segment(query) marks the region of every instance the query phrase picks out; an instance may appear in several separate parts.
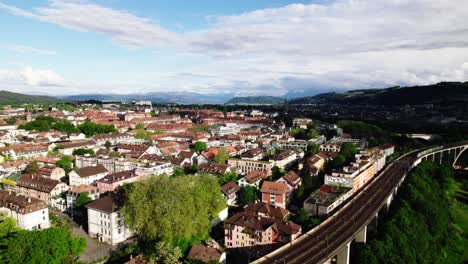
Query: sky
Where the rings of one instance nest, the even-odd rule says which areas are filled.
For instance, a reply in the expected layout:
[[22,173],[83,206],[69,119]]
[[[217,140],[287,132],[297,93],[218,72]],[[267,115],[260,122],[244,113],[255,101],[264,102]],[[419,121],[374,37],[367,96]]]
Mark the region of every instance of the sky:
[[119,94],[157,92],[193,92],[205,94],[231,94],[237,96],[259,95],[290,96],[313,95],[321,92],[409,85],[422,85],[446,81],[468,81],[468,0],[331,0],[309,1],[267,0],[174,0],[168,1],[100,0],[65,0],[59,1],[21,0],[0,0],[0,89],[31,94],[68,95],[95,93],[115,93]]

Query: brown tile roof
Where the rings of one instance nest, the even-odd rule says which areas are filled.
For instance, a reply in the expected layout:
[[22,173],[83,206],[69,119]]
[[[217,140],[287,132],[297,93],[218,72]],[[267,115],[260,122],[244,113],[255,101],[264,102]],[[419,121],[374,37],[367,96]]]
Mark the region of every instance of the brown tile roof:
[[230,182],[225,184],[221,186],[221,189],[223,193],[227,196],[231,195],[231,194],[235,193],[240,190],[240,188],[238,184],[232,181]]
[[243,209],[247,212],[252,212],[258,215],[260,213],[268,216],[272,218],[280,219],[281,220],[286,218],[290,213],[288,210],[280,207],[276,207],[268,203],[262,202],[263,201],[259,201],[257,202],[249,205]]
[[197,244],[193,245],[187,257],[187,259],[192,260],[199,260],[206,263],[214,261],[219,261],[221,256],[222,252],[217,249],[217,248],[205,246],[206,245]]
[[97,190],[97,187],[90,185],[82,184],[78,186],[75,186],[71,187],[69,191],[73,193],[78,193],[87,192],[95,190]]
[[202,172],[214,174],[220,174],[225,173],[229,166],[228,164],[214,163],[210,163],[208,164],[202,164],[200,167],[200,171]]
[[126,170],[128,171],[123,171],[111,174],[106,175],[105,177],[97,181],[99,182],[112,184],[113,183],[128,179],[132,178],[137,176],[135,172],[135,170]]
[[118,207],[116,199],[113,195],[110,195],[106,196],[91,202],[84,207],[108,213],[118,212]]
[[282,177],[288,184],[294,187],[295,187],[302,182],[302,178],[299,177],[294,171],[290,171]]
[[32,175],[24,175],[16,182],[16,186],[19,186],[24,188],[31,189],[43,192],[49,193],[61,182],[56,180],[40,176]]
[[268,177],[268,172],[264,170],[254,170],[250,172],[245,176],[246,181],[252,184],[253,183],[257,182],[262,179],[264,179]]
[[264,181],[262,185],[261,192],[277,194],[285,194],[288,192],[288,188],[287,184],[280,182],[276,182]]
[[16,195],[15,193],[3,190],[0,190],[0,207],[4,207],[21,214],[26,214],[47,208],[47,205],[41,200],[20,195]]
[[81,177],[88,177],[94,175],[108,172],[108,170],[101,164],[99,164],[95,166],[84,167],[76,170],[74,171]]

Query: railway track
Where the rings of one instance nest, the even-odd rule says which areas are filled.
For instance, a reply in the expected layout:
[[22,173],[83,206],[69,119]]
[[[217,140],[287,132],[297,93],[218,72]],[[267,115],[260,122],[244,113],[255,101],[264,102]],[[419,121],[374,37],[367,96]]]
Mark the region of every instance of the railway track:
[[416,158],[412,155],[407,155],[397,160],[381,173],[340,210],[329,218],[317,228],[305,234],[294,244],[284,249],[282,248],[256,261],[255,263],[281,263],[285,264],[319,263],[324,261],[334,256],[340,249],[342,245],[350,241],[354,236],[358,232],[372,220],[374,216],[380,209],[397,184],[399,183],[409,170],[409,166]]

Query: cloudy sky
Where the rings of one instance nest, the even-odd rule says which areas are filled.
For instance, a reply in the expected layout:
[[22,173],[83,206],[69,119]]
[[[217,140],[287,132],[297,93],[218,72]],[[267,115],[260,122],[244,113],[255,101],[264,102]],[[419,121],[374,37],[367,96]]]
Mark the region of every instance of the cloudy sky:
[[326,91],[437,83],[441,81],[468,81],[468,0],[331,0],[311,1],[265,0],[170,0],[135,1],[131,0],[74,1],[0,0],[0,89],[26,93],[60,95],[91,93],[120,93],[186,91],[210,94],[225,93],[240,95],[263,95],[290,96],[316,93]]

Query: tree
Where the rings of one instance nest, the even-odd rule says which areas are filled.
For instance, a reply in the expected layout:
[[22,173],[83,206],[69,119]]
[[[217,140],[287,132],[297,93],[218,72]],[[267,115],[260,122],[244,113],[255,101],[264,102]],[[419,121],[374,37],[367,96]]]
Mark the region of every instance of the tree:
[[312,217],[304,208],[301,208],[296,214],[291,216],[290,220],[297,224],[301,225],[302,229],[304,233],[310,230],[314,227],[320,224],[320,219]]
[[346,162],[346,159],[344,155],[340,154],[339,154],[332,160],[331,164],[333,169],[334,168],[338,168],[344,166]]
[[71,158],[68,156],[63,156],[61,159],[56,162],[56,166],[61,168],[64,169],[67,174],[72,170],[72,166],[73,162]]
[[7,123],[6,124],[10,125],[14,125],[16,123],[17,119],[14,117],[8,117],[3,120]]
[[358,150],[354,144],[350,142],[346,142],[342,144],[340,150],[340,154],[342,154],[348,162],[354,159],[354,155],[359,152],[358,151]]
[[72,155],[79,156],[86,154],[94,155],[95,154],[94,150],[86,148],[78,148],[80,149],[75,149],[72,153]]
[[144,130],[145,127],[143,123],[142,122],[138,122],[135,127],[135,129],[140,130]]
[[198,164],[194,164],[189,167],[185,167],[184,169],[184,173],[187,174],[195,174],[199,171],[199,167]]
[[232,182],[237,182],[238,178],[238,176],[236,172],[235,171],[231,171],[226,173],[225,173],[221,175],[218,177],[218,181],[220,185],[223,185],[229,182],[234,181]]
[[272,180],[276,180],[282,177],[286,173],[284,169],[280,168],[276,165],[271,168],[272,173],[271,178],[272,176]]
[[75,262],[80,254],[83,252],[86,246],[86,239],[72,237],[70,231],[65,228],[59,228],[54,227],[39,231],[33,231],[21,230],[8,234],[0,239],[0,263],[50,263],[55,264]]
[[307,139],[317,138],[319,135],[318,131],[317,131],[313,129],[309,129],[307,133]]
[[36,161],[35,161],[28,163],[28,164],[24,170],[25,173],[28,174],[32,175],[37,174],[37,173],[39,169],[39,168]]
[[181,250],[177,247],[172,247],[171,244],[164,242],[157,242],[154,247],[154,248],[150,250],[149,256],[149,260],[155,263],[174,264],[182,263],[178,260],[183,258]]
[[194,144],[194,151],[198,153],[199,153],[207,149],[207,143],[205,142],[199,141]]
[[170,177],[166,175],[148,177],[145,181],[133,183],[126,193],[123,203],[122,211],[125,221],[129,228],[138,234],[140,234],[142,239],[146,241],[161,241],[173,244],[180,239],[189,239],[199,233],[203,233],[207,234],[210,228],[210,223],[226,205],[226,201],[219,190],[219,185],[215,177],[207,175],[199,175],[201,176],[190,175],[182,177]]
[[106,149],[109,149],[112,145],[113,144],[109,141],[106,141],[104,145]]
[[12,233],[19,231],[20,230],[19,226],[18,228],[16,222],[13,218],[9,217],[5,217],[5,218],[1,220],[0,225],[0,240],[5,237]]
[[226,163],[227,161],[230,157],[229,153],[226,148],[221,148],[218,153],[214,158],[214,161],[218,163]]
[[180,168],[176,168],[174,171],[173,176],[177,177],[182,176],[186,175],[185,174],[184,171]]
[[77,128],[84,134],[88,137],[95,136],[93,135],[101,134],[116,133],[117,131],[114,125],[109,125],[97,124],[93,122],[87,121],[82,124],[78,125]]
[[257,190],[255,187],[251,186],[245,186],[239,190],[238,199],[239,203],[243,205],[247,205],[252,203],[258,200]]
[[316,154],[320,151],[319,146],[318,144],[311,142],[308,147],[307,151],[311,156]]
[[89,196],[87,192],[83,192],[79,194],[76,200],[75,205],[76,208],[80,208],[88,203],[92,201],[92,200]]

